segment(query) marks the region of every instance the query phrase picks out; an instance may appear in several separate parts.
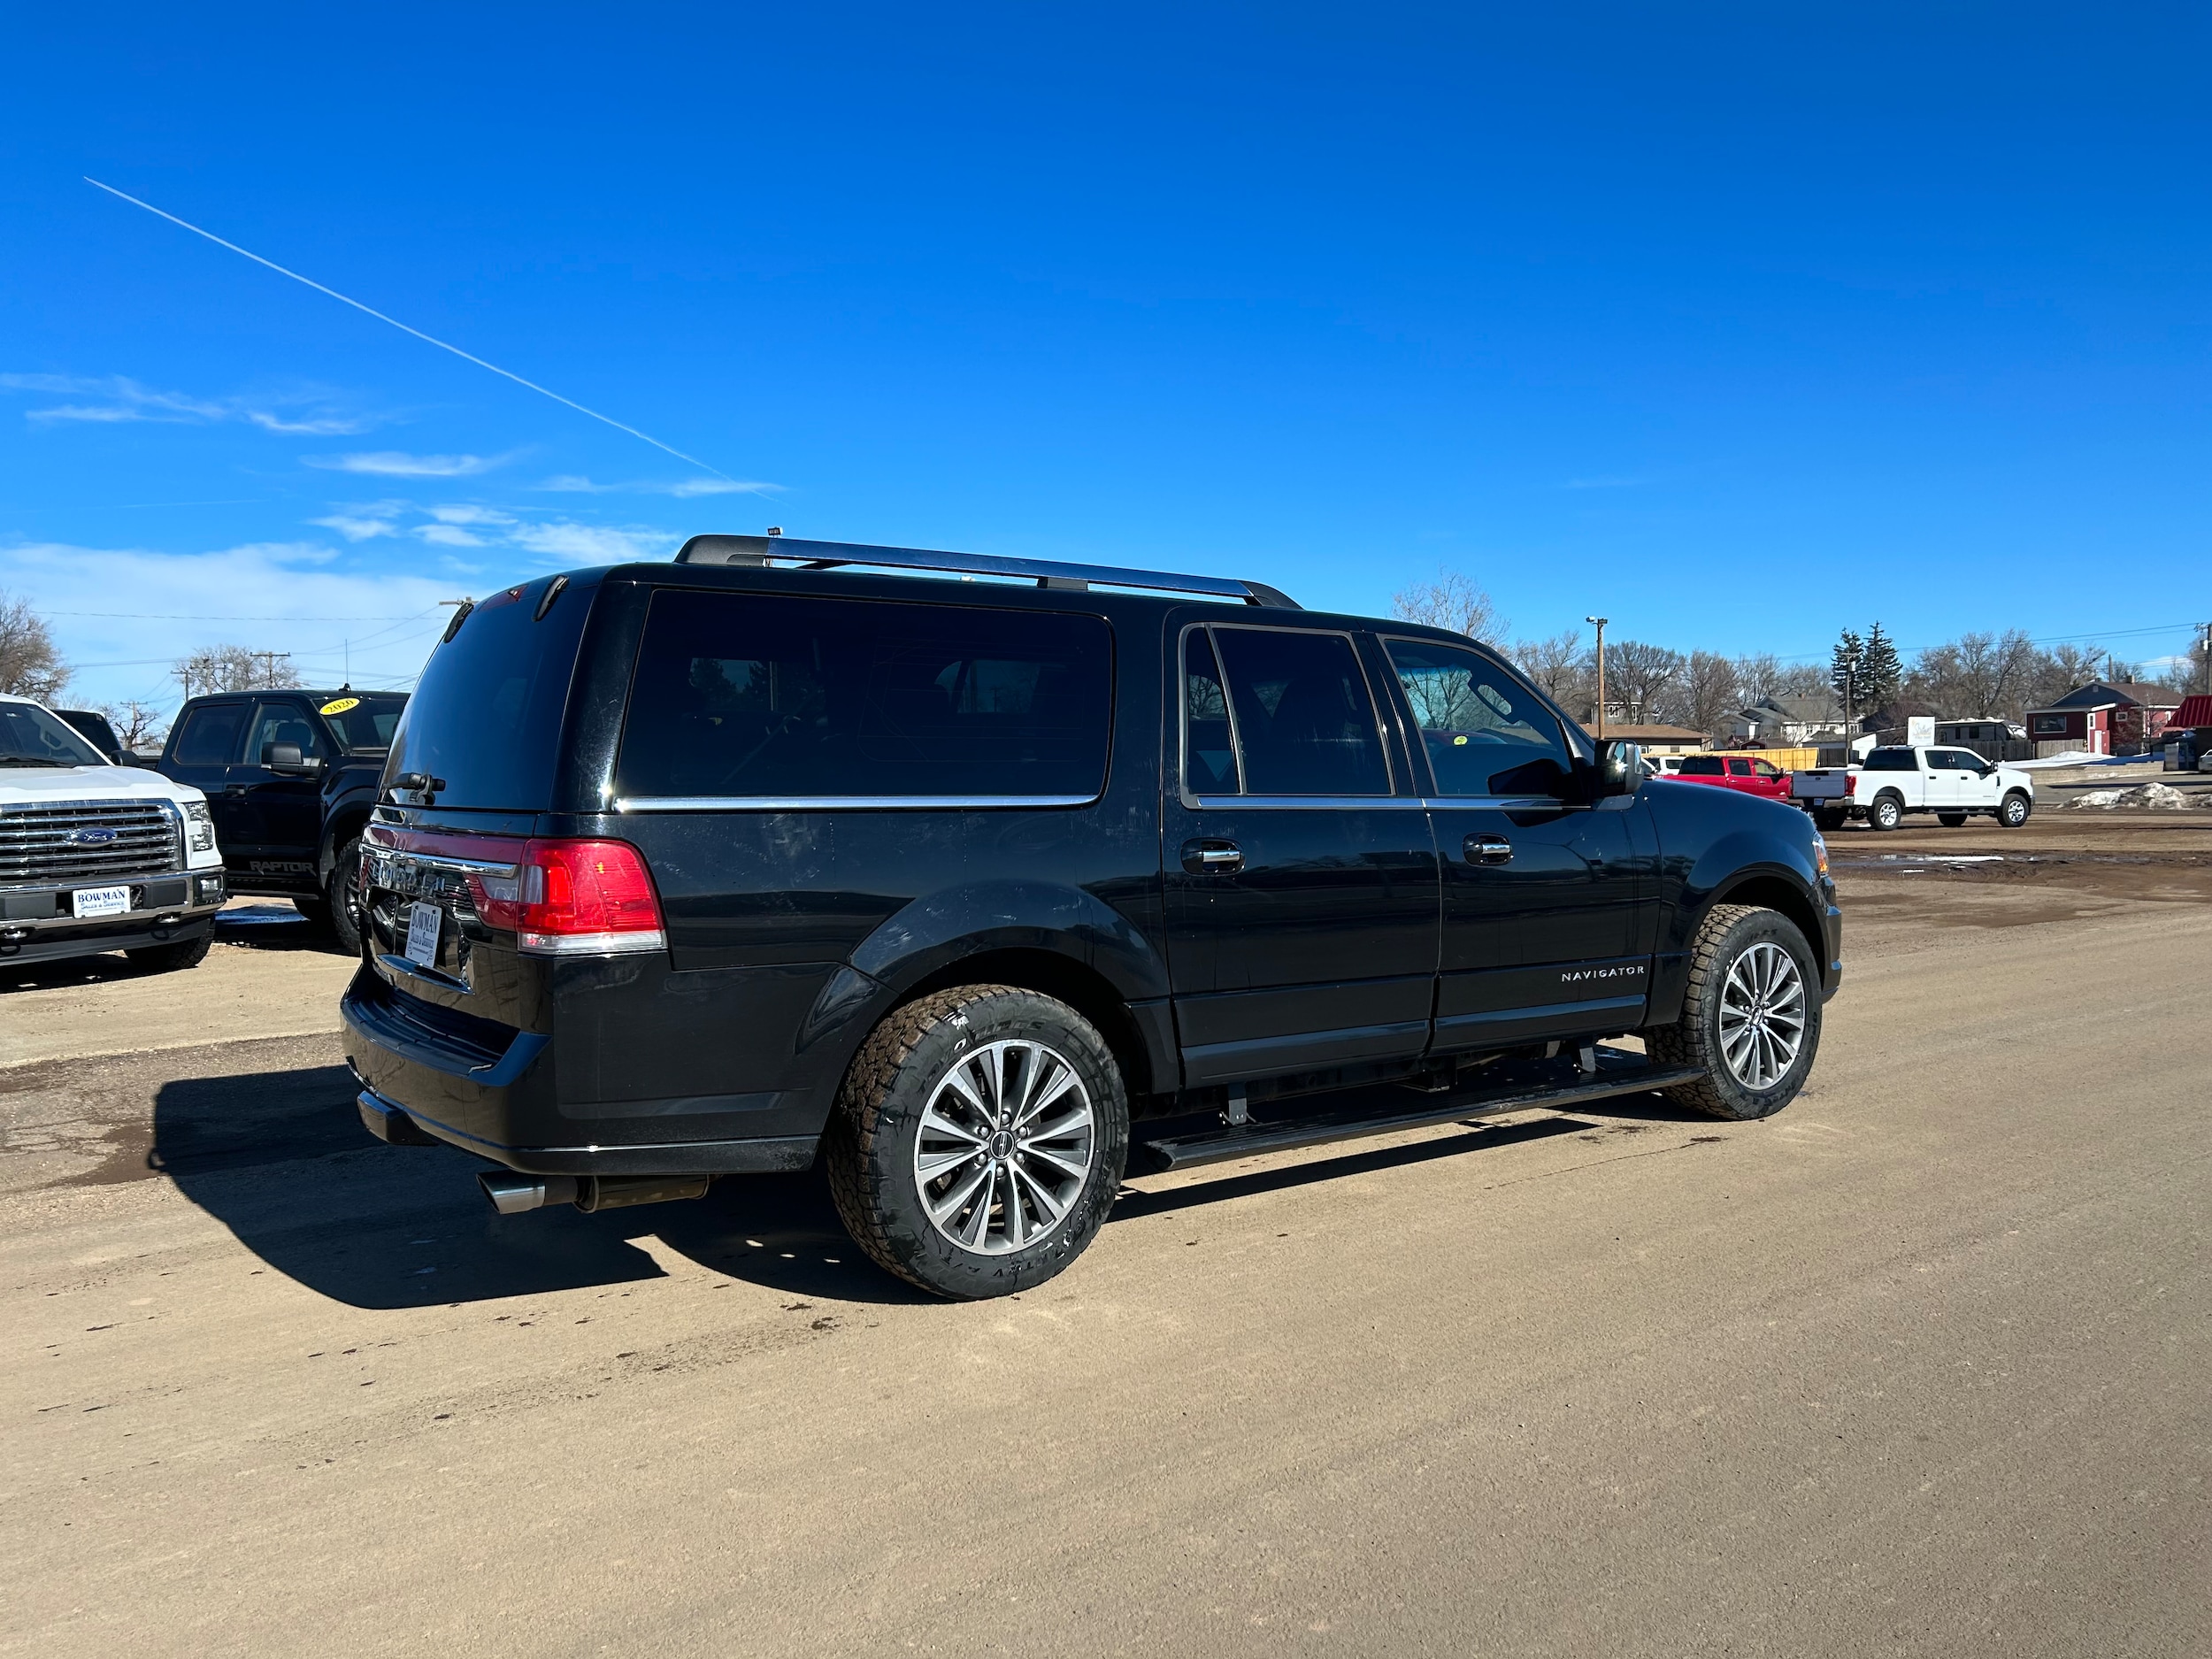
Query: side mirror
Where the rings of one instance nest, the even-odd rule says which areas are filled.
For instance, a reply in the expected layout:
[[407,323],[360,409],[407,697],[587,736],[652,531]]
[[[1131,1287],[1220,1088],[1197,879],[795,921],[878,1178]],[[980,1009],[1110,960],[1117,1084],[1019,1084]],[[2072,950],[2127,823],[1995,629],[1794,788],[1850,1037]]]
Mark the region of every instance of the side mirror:
[[1599,793],[1602,795],[1624,795],[1635,794],[1644,778],[1643,757],[1640,744],[1611,740],[1603,745],[1598,759]]
[[322,771],[323,762],[319,757],[303,757],[300,746],[291,743],[273,743],[263,746],[261,764],[270,771],[300,776],[316,776]]

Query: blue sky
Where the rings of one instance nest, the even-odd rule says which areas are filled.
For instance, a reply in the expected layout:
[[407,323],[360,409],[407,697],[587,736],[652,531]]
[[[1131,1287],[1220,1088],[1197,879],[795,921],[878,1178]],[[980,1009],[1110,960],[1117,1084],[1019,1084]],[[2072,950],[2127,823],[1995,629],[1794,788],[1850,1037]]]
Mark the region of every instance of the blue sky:
[[[1979,626],[2101,641],[2140,658],[2180,649],[2206,603],[2212,228],[2201,10],[1925,6],[1840,8],[400,8],[365,12],[48,8],[13,19],[0,152],[0,584],[47,609],[90,697],[162,695],[166,661],[199,642],[293,649],[311,680],[403,680],[434,637],[437,599],[732,528],[1250,573],[1313,604],[1372,611],[1445,565],[1482,581],[1521,633],[1553,634],[1598,610],[1638,638],[1800,656],[1877,617],[1908,646]],[[423,344],[86,185],[88,173],[700,457],[719,478]]]

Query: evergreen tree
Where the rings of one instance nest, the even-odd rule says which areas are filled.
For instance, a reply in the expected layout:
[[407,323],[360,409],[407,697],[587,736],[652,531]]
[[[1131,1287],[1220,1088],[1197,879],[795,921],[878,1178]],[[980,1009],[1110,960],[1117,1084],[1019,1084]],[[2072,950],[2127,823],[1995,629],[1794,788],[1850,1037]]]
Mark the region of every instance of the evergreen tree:
[[1902,681],[1902,667],[1895,647],[1877,620],[1864,643],[1861,669],[1861,704],[1864,707],[1882,707],[1895,698]]
[[1830,682],[1836,694],[1855,713],[1864,709],[1867,703],[1865,685],[1866,644],[1855,633],[1847,628],[1843,632],[1832,654]]

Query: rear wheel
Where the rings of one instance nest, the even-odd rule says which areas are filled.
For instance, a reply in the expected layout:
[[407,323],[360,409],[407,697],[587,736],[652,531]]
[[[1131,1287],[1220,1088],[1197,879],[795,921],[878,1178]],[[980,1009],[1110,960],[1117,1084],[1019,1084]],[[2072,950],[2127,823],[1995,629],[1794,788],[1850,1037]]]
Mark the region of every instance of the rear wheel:
[[1939,824],[1946,827],[1961,827],[1966,823],[1968,815],[1963,812],[1938,812],[1937,817]]
[[847,1076],[824,1141],[832,1194],[849,1232],[879,1265],[923,1288],[949,1298],[978,1299],[1020,1291],[1053,1277],[1084,1250],[1102,1224],[1121,1179],[1129,1132],[1125,1087],[1110,1049],[1095,1028],[1071,1007],[1038,993],[1004,986],[973,986],[937,993],[897,1010],[867,1039]]
[[1705,1076],[1666,1091],[1671,1099],[1709,1116],[1738,1120],[1758,1119],[1779,1110],[1798,1094],[1813,1064],[1822,1020],[1817,966],[1804,935],[1780,913],[1759,907],[1717,904],[1705,917],[1691,946],[1689,983],[1681,1013],[1673,1025],[1644,1033],[1653,1058],[1662,1064],[1700,1066]]
[[296,911],[313,927],[319,930],[326,928],[330,922],[330,909],[327,902],[319,897],[294,896],[290,902]]
[[1885,794],[1878,796],[1869,808],[1869,821],[1874,829],[1884,832],[1893,831],[1900,826],[1903,814],[1902,799],[1893,794]]
[[2030,816],[2031,803],[2027,795],[2019,790],[2008,793],[2000,806],[1997,816],[2001,826],[2007,828],[2018,828],[2024,825]]
[[124,954],[133,965],[143,971],[156,972],[188,969],[198,966],[211,952],[212,940],[212,926],[195,939],[128,949]]
[[1824,833],[1832,833],[1843,829],[1847,820],[1844,811],[1829,809],[1816,809],[1812,815],[1816,828]]

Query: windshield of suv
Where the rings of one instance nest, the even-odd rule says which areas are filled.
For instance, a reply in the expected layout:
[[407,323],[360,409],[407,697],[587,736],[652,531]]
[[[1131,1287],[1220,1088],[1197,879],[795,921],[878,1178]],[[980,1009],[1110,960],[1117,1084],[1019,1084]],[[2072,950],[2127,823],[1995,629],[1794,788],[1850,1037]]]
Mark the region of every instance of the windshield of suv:
[[105,759],[60,719],[37,705],[21,703],[0,703],[0,767],[68,767],[107,764]]
[[388,749],[407,700],[405,694],[345,691],[319,703],[318,709],[337,737],[341,747],[348,753]]

